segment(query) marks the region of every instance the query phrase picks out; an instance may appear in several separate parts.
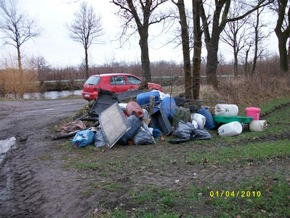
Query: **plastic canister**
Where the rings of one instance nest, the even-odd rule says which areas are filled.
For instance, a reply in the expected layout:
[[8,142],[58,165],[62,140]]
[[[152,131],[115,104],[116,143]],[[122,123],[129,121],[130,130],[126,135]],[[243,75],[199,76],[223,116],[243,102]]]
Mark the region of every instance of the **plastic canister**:
[[129,116],[133,114],[138,117],[141,118],[143,117],[143,111],[141,107],[137,102],[131,101],[127,103],[125,111],[126,115]]
[[202,115],[198,113],[191,113],[191,117],[192,121],[196,121],[200,129],[203,129],[205,125],[206,121],[206,120],[205,116]]
[[168,117],[173,117],[175,112],[176,106],[177,108],[176,103],[173,97],[166,97],[161,101],[160,106],[160,110]]
[[254,118],[252,119],[254,120],[259,120],[260,118],[260,110],[261,112],[260,108],[254,107],[248,107],[244,110],[246,110],[246,116]]
[[234,136],[238,135],[242,133],[243,128],[241,123],[237,121],[235,121],[225,124],[221,125],[218,129],[218,134],[223,137],[224,136]]
[[216,126],[215,122],[211,113],[212,112],[210,112],[208,107],[201,107],[198,111],[198,113],[202,114],[206,119],[205,125],[204,127],[210,130],[215,128]]
[[147,92],[141,93],[136,96],[136,100],[138,104],[142,106],[145,105],[149,104],[150,102],[150,96],[154,96],[155,103],[160,102],[160,96],[159,92],[153,91],[149,91],[151,92]]
[[263,131],[267,128],[267,124],[266,120],[255,120],[251,121],[249,125],[250,131],[254,131],[256,132]]
[[237,116],[239,111],[238,106],[234,104],[219,104],[215,105],[215,115],[220,116]]

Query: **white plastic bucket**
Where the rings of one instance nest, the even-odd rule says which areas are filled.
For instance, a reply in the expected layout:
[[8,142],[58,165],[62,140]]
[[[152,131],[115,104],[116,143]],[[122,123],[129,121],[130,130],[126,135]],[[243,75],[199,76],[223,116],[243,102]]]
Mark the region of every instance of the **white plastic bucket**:
[[250,131],[253,131],[258,132],[263,131],[267,128],[267,124],[266,120],[255,120],[251,121],[249,125]]
[[224,124],[218,128],[218,134],[223,137],[224,136],[234,136],[238,135],[242,133],[243,128],[241,123],[237,121],[234,121],[226,124]]
[[206,117],[201,114],[197,113],[191,113],[191,120],[192,120],[196,121],[200,129],[203,129],[206,122]]
[[239,111],[238,106],[234,104],[219,104],[215,105],[215,115],[218,116],[237,116]]

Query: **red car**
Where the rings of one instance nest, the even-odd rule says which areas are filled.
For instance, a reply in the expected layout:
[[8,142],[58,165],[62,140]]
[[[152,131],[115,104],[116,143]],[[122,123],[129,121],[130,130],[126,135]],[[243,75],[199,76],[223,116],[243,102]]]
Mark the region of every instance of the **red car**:
[[[131,90],[137,90],[140,85],[142,81],[139,77],[136,76],[131,74],[121,73],[112,73],[108,74],[103,74],[90,76],[84,84],[83,87],[82,94],[83,98],[89,101],[92,100],[96,99],[98,96],[98,92],[100,89],[110,91],[116,93],[125,92]],[[149,90],[157,90],[162,91],[162,89],[161,85],[153,83],[148,83],[148,86]]]

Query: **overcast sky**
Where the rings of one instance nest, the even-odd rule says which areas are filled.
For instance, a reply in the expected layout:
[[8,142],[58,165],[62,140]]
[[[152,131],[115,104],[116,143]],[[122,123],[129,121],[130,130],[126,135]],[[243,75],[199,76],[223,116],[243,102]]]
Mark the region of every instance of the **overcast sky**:
[[[38,25],[42,30],[42,35],[34,40],[28,42],[23,45],[23,53],[28,57],[32,56],[36,57],[40,56],[44,57],[49,64],[54,67],[77,66],[82,63],[84,56],[84,50],[81,44],[69,38],[69,31],[64,27],[74,19],[74,13],[79,10],[81,0],[19,0],[19,5],[22,11],[25,11],[32,18],[38,20]],[[110,0],[86,0],[90,4],[94,7],[96,14],[102,16],[103,27],[105,35],[102,38],[103,44],[92,45],[89,50],[90,60],[90,64],[99,65],[115,62],[140,62],[140,49],[138,43],[138,36],[133,36],[127,44],[121,49],[120,44],[116,39],[120,36],[121,28],[121,23],[118,17],[114,14],[119,8],[110,2]],[[152,37],[149,43],[150,48],[149,52],[151,62],[161,60],[182,62],[182,54],[181,47],[176,48],[174,44],[164,45],[170,36],[163,36],[162,41],[153,40]],[[1,48],[0,55],[2,61],[15,51],[14,47],[5,46]],[[223,49],[224,56],[229,55]],[[159,33],[155,32],[156,36]]]

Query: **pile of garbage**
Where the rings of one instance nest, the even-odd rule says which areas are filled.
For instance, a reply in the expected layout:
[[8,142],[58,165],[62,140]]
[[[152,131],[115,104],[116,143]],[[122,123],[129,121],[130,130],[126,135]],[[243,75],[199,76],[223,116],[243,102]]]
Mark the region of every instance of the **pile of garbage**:
[[[217,129],[219,136],[233,136],[241,134],[245,126],[249,126],[250,130],[255,131],[263,131],[266,127],[266,121],[259,120],[260,109],[253,107],[246,108],[247,116],[243,117],[238,115],[238,107],[233,104],[217,104],[212,113],[209,107],[196,104],[192,104],[189,100],[179,97],[173,97],[157,90],[147,91],[134,90],[118,94],[111,93],[107,91],[101,91],[98,98],[90,106],[87,115],[82,118],[77,122],[71,124],[77,128],[72,130],[69,136],[73,136],[72,143],[74,147],[78,148],[93,144],[98,147],[107,146],[111,148],[116,144],[123,145],[145,145],[154,144],[159,140],[164,141],[165,139],[171,143],[180,143],[192,140],[209,140],[213,137],[208,130],[213,130]],[[88,128],[79,123],[82,120],[92,120],[96,122]]]

